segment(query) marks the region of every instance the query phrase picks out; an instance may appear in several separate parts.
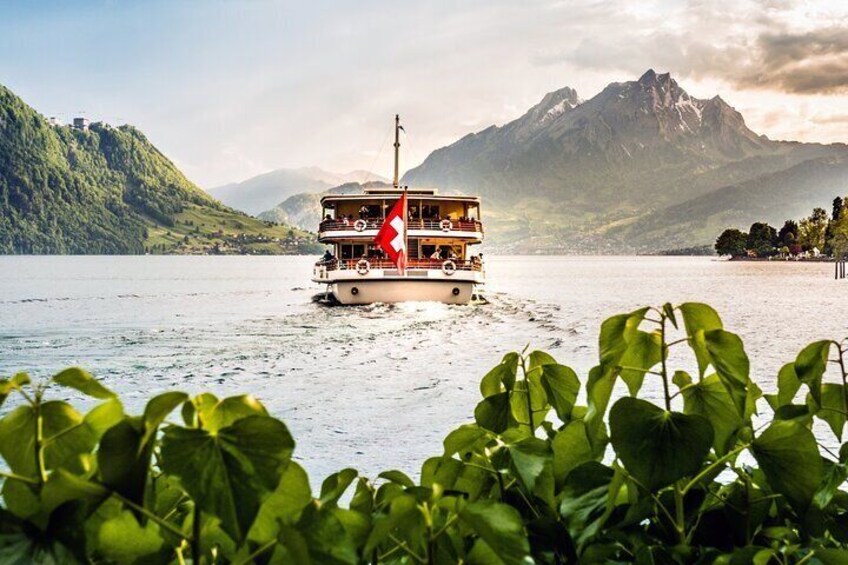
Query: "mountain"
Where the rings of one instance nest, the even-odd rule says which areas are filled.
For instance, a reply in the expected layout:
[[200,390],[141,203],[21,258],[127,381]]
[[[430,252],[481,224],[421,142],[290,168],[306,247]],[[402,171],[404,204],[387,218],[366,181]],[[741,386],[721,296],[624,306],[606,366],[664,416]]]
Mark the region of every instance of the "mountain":
[[234,183],[210,189],[208,192],[229,206],[253,214],[269,210],[295,194],[320,192],[348,182],[364,182],[368,180],[386,181],[383,177],[359,169],[343,174],[329,172],[316,167],[305,167],[294,169],[280,169],[256,176],[239,183]]
[[366,188],[383,188],[392,187],[391,183],[380,181],[371,181],[366,183],[352,182],[345,183],[320,193],[310,192],[296,194],[291,196],[273,208],[258,214],[258,218],[268,221],[279,223],[285,223],[304,230],[315,230],[321,219],[322,210],[320,203],[321,198],[330,194],[353,194],[360,193]]
[[[433,152],[421,165],[405,173],[404,184],[433,186],[479,194],[489,203],[492,239],[498,248],[508,251],[647,252],[710,243],[716,233],[690,232],[691,222],[706,222],[710,216],[682,218],[676,211],[689,208],[695,214],[708,214],[707,207],[683,206],[700,198],[720,199],[725,215],[744,227],[761,218],[762,211],[741,195],[757,185],[757,192],[768,198],[772,216],[791,218],[799,197],[807,208],[826,203],[845,190],[836,164],[833,193],[823,200],[807,188],[826,164],[848,158],[846,146],[773,141],[748,129],[742,115],[718,96],[708,99],[693,98],[669,75],[648,71],[636,81],[613,83],[585,102],[569,87],[550,93],[521,117],[501,127],[492,126]],[[781,188],[791,178],[796,193],[791,198]],[[656,229],[646,230],[638,224],[649,220]]]
[[0,86],[0,253],[71,254],[199,253],[208,252],[245,253],[283,253],[316,247],[311,236],[246,216],[219,203],[185,178],[175,165],[153,146],[141,132],[130,126],[113,127],[99,122],[85,130],[52,125],[7,88]]

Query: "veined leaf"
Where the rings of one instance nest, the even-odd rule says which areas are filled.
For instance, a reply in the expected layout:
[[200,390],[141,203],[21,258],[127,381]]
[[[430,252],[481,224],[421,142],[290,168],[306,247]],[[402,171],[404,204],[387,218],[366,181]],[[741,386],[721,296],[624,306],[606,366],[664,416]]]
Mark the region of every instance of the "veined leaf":
[[513,423],[511,412],[510,397],[510,392],[503,392],[486,397],[479,403],[475,409],[475,419],[478,425],[485,429],[489,430],[496,433],[501,433],[511,426]]
[[87,372],[77,367],[73,367],[64,370],[53,377],[53,381],[62,386],[72,388],[89,396],[100,399],[108,399],[116,396],[114,392],[104,386],[100,383],[91,375]]
[[18,390],[23,386],[30,383],[30,379],[27,373],[19,372],[14,375],[9,379],[0,379],[0,406],[1,408],[5,400],[13,390]]
[[702,416],[668,412],[640,399],[625,397],[615,403],[610,412],[610,440],[615,450],[628,472],[647,488],[653,490],[667,485],[679,479],[697,472],[709,451],[714,439],[713,429],[708,420]]
[[809,429],[793,421],[775,421],[752,443],[752,452],[772,488],[785,496],[792,506],[802,514],[806,511],[821,482],[823,472],[821,459],[814,436]]
[[728,451],[730,447],[729,443],[735,433],[741,426],[743,422],[734,405],[732,398],[723,385],[717,375],[711,375],[696,383],[683,389],[682,394],[684,398],[684,413],[689,414],[695,414],[706,418],[714,429],[714,446],[717,454],[722,455]]
[[683,303],[678,308],[683,318],[689,344],[696,356],[699,368],[699,375],[703,376],[710,361],[709,355],[704,340],[704,334],[709,331],[723,328],[721,320],[715,310],[706,304],[698,303]]
[[277,488],[284,467],[289,461],[295,444],[284,424],[272,418],[263,416],[250,416],[235,421],[232,425],[222,428],[214,435],[203,429],[190,429],[172,426],[165,429],[161,451],[161,464],[164,472],[178,476],[183,487],[202,510],[218,517],[225,532],[238,541],[242,539],[250,527],[258,511],[262,498]]
[[828,340],[824,340],[809,344],[797,356],[795,362],[795,371],[799,380],[808,386],[811,394],[813,398],[817,403],[821,403],[821,388],[822,378],[826,370],[829,353],[832,342]]
[[[808,406],[812,404],[812,412],[814,412],[815,416],[825,421],[841,443],[844,428],[846,423],[846,413],[848,413],[848,392],[842,384],[826,383],[821,386],[821,393],[819,403],[808,402]],[[809,396],[812,397],[812,391]]]
[[569,367],[553,363],[549,363],[541,366],[540,382],[546,394],[548,403],[552,406],[561,420],[565,422],[569,420],[580,388],[580,382],[575,372]]
[[578,420],[569,422],[566,426],[555,435],[551,443],[553,454],[553,469],[555,478],[558,484],[562,484],[569,472],[581,464],[594,459],[594,452],[591,445],[584,422]]
[[516,509],[511,506],[489,500],[483,500],[467,504],[459,511],[460,520],[474,531],[498,556],[507,565],[522,564],[529,553],[530,549],[521,516]]
[[733,398],[734,403],[740,415],[744,417],[746,410],[746,400],[749,377],[750,363],[740,338],[735,334],[719,329],[705,332],[704,341],[710,360],[719,378]]

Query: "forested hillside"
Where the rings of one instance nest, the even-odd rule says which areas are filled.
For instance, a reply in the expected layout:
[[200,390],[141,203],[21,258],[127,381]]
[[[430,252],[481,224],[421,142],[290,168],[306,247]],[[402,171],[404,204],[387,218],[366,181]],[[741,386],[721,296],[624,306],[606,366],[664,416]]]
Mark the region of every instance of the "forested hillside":
[[310,239],[304,234],[249,217],[223,206],[185,178],[172,162],[153,146],[140,131],[130,126],[115,127],[97,122],[85,131],[66,126],[54,126],[5,87],[0,86],[0,253],[69,254],[135,254],[147,252],[290,252],[309,247]]

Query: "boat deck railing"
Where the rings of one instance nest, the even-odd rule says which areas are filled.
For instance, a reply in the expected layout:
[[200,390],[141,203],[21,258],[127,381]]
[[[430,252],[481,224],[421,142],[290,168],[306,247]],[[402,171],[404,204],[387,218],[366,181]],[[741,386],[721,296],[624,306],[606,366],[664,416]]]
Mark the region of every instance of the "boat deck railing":
[[[483,271],[482,261],[476,260],[461,260],[455,259],[447,260],[425,259],[409,259],[406,266],[407,270],[443,270],[452,268],[448,263],[453,263],[453,270],[460,271]],[[324,267],[327,271],[346,270],[358,271],[366,265],[361,261],[367,261],[367,269],[396,269],[395,265],[390,259],[335,259],[318,261],[315,267]]]
[[[450,223],[437,219],[430,220],[413,218],[408,220],[407,230],[419,230],[453,232],[477,232],[482,233],[483,229],[481,221],[475,220],[449,220]],[[362,218],[366,226],[361,230],[356,228],[362,226],[361,222],[357,227],[357,219],[327,220],[322,221],[319,226],[319,232],[342,231],[354,231],[377,230],[381,228],[384,222],[383,218]]]

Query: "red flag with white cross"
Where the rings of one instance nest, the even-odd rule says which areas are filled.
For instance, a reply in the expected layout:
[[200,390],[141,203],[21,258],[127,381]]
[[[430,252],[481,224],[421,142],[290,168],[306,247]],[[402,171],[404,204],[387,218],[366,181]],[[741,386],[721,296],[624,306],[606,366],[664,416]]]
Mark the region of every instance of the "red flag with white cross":
[[405,274],[407,254],[406,235],[406,225],[407,195],[405,190],[401,197],[386,216],[385,220],[374,241],[396,265],[401,275]]

